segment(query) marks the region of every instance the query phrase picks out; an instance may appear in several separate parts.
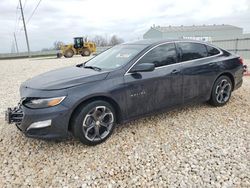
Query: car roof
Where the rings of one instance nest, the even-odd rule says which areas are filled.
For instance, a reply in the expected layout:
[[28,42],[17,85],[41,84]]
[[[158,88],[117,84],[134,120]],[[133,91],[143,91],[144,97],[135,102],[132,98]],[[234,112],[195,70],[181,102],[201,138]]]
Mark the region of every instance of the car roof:
[[161,39],[144,39],[142,40],[133,41],[124,43],[122,44],[127,45],[141,45],[150,46],[159,44],[169,42],[178,42],[176,41],[181,42],[179,41],[188,42],[194,42],[198,43],[207,44],[203,41],[196,40],[184,39],[163,39],[165,40]]

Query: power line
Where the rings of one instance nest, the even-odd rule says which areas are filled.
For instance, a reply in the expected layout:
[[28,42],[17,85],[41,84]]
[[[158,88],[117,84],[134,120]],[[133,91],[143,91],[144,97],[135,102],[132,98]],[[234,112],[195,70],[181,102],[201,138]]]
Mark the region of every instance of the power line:
[[19,18],[18,20],[18,14],[19,2],[18,5],[17,4],[15,15],[16,13],[15,18],[15,22],[14,33],[16,31],[17,27],[17,22],[19,25],[19,20],[18,22]]
[[25,20],[23,11],[22,4],[21,0],[19,0],[21,13],[22,17],[23,23],[25,34],[26,40],[28,51],[28,56],[31,57],[29,44],[28,35],[27,33]]
[[14,37],[16,49],[16,52],[19,53],[18,45],[17,42],[15,33],[14,32]]
[[11,53],[14,53],[15,51],[15,46],[13,41],[12,39],[11,46]]
[[37,4],[29,18],[27,20],[27,25],[31,19],[39,6],[42,0],[39,0],[38,4]]
[[[33,16],[40,4],[42,0],[39,0],[39,1],[36,6],[33,10],[29,18],[27,19],[26,24],[27,26],[29,22]],[[18,33],[22,31],[23,30],[25,29],[22,27],[21,27],[19,31],[18,32]],[[18,26],[21,19],[21,16],[20,15],[18,22]],[[28,0],[24,1],[26,2]],[[23,8],[24,10],[24,7]]]
[[27,2],[27,0],[25,0],[23,7],[23,11],[24,10]]
[[[18,26],[19,26],[19,21],[20,21],[18,17],[19,1],[16,7],[15,14],[15,18],[14,33],[14,39],[16,46],[17,52],[18,50],[18,48],[16,36],[15,34]],[[13,39],[12,41],[12,46],[13,44]]]
[[[20,28],[17,32],[18,35],[23,29],[25,32],[26,41],[29,55],[30,57],[30,49],[29,45],[28,36],[26,28],[26,26],[29,22],[35,13],[39,6],[42,0],[39,0],[37,4],[33,10],[30,16],[27,20],[28,21],[25,21],[24,16],[24,15],[23,11],[26,5],[27,1],[28,0],[25,0],[23,7],[22,4],[21,0],[19,0],[19,4],[21,4],[17,6],[16,11],[15,32],[14,30],[14,34],[19,26],[19,23],[22,18],[23,22],[23,27]],[[19,7],[20,5],[21,13],[21,14],[17,20],[17,11]],[[16,37],[15,40],[16,42]],[[16,44],[17,46],[17,41]]]

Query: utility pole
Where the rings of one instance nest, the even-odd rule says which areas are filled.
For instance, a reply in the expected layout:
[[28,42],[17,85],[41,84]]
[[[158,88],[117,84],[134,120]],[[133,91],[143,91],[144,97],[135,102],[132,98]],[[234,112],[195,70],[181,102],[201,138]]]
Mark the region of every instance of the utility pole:
[[25,20],[23,12],[22,4],[21,0],[19,0],[20,4],[20,8],[22,17],[23,23],[25,34],[26,40],[28,51],[28,56],[31,57],[29,44],[27,31],[26,28]]
[[18,54],[19,52],[18,46],[17,42],[15,32],[14,33],[14,37],[16,48]]

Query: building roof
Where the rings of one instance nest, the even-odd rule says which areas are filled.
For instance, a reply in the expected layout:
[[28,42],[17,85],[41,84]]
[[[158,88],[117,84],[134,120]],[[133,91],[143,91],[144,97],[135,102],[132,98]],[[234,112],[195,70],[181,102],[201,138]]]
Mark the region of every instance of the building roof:
[[230,25],[223,24],[221,25],[217,25],[213,24],[215,25],[201,25],[183,26],[155,26],[151,27],[151,28],[161,32],[179,32],[196,31],[200,31],[217,30],[230,30],[235,29],[242,30],[242,28]]

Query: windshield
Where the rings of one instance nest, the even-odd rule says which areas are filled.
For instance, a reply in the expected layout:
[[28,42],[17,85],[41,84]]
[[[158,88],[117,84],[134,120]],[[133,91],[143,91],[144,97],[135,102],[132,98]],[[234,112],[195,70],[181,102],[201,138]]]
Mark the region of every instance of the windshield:
[[94,66],[92,67],[97,67],[101,69],[114,69],[122,66],[129,62],[132,58],[133,58],[141,51],[146,47],[143,45],[119,45],[109,49],[95,57],[91,59],[87,62],[85,63],[85,67]]

